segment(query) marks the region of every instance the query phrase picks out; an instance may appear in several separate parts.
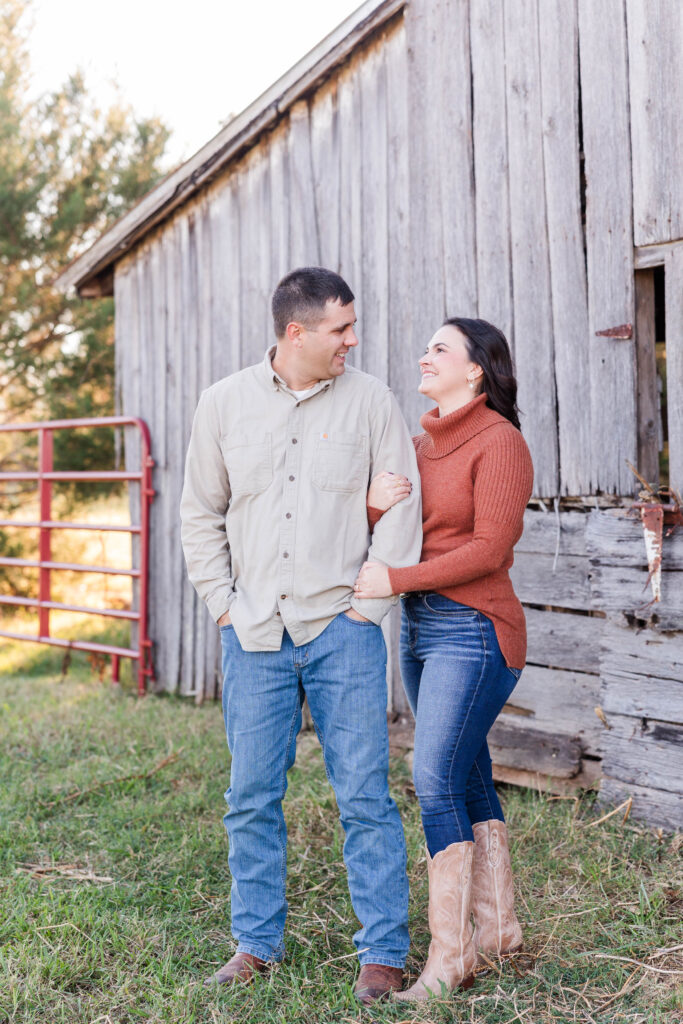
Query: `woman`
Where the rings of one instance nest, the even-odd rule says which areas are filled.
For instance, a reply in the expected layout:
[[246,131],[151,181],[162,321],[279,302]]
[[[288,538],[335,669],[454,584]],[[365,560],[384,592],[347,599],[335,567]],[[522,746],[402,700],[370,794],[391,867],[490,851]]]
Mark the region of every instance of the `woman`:
[[[532,492],[532,460],[519,428],[515,380],[507,341],[500,331],[483,320],[451,318],[435,333],[419,363],[422,376],[419,391],[437,404],[420,419],[425,432],[415,439],[423,499],[423,546],[420,564],[399,569],[366,562],[355,585],[356,596],[365,599],[404,593],[401,636],[401,672],[415,720],[414,777],[428,852],[430,948],[427,963],[417,983],[396,997],[419,1001],[443,990],[472,985],[478,946],[484,953],[505,954],[521,948],[522,932],[515,915],[506,825],[494,785],[486,736],[517,682],[526,659],[526,631],[523,611],[507,573],[513,561],[513,548],[523,530],[523,512]],[[373,480],[368,497],[371,523],[404,492],[389,474]],[[470,917],[472,912],[476,928],[476,947]]]

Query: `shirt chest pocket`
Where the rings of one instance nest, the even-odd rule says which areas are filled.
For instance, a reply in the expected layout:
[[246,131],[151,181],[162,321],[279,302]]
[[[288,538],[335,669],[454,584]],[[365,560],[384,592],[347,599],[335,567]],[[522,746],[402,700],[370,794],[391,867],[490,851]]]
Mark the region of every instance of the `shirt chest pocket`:
[[271,484],[273,476],[273,464],[271,435],[267,434],[261,440],[231,435],[224,436],[221,440],[221,448],[228,475],[232,497],[254,495],[262,492]]
[[314,455],[313,480],[315,486],[322,490],[340,492],[354,492],[368,486],[369,459],[367,438],[359,434],[339,432],[318,438]]

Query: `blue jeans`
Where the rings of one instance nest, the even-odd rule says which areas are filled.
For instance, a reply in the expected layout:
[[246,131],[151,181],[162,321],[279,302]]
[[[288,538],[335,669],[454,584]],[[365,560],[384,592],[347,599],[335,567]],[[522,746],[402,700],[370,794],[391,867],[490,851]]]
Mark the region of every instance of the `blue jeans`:
[[518,680],[522,670],[508,668],[502,656],[491,620],[476,610],[435,593],[408,595],[403,601],[401,636],[401,669],[404,686],[416,721],[414,759],[414,781],[430,856],[456,842],[473,840],[472,824],[492,819],[505,820],[493,783],[491,761],[486,736]]
[[287,772],[294,762],[303,700],[306,695],[322,749],[327,775],[333,787],[345,836],[343,853],[354,911],[362,925],[353,937],[361,962],[403,967],[408,948],[408,889],[405,841],[398,810],[388,791],[388,737],[386,713],[386,649],[380,627],[339,614],[314,641],[296,648],[286,631],[279,652],[244,652],[232,626],[221,627],[223,662],[223,709],[228,743],[232,756],[230,786],[225,795],[229,809],[224,819],[229,839],[229,864],[232,876],[231,901],[232,930],[239,950],[273,962],[284,959],[284,930],[288,904],[285,895],[287,832],[281,804],[287,788]]

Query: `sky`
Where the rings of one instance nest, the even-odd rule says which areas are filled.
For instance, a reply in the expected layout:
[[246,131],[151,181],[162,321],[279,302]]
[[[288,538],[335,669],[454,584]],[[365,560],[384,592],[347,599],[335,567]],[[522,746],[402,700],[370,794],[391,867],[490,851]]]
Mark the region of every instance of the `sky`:
[[183,0],[119,0],[114,4],[99,5],[93,0],[33,0],[33,27],[29,41],[33,96],[58,88],[75,69],[82,68],[90,92],[104,107],[115,99],[114,81],[118,84],[121,97],[132,106],[138,117],[159,116],[174,132],[168,148],[168,167],[190,157],[221,128],[225,121],[245,108],[361,4],[361,0]]

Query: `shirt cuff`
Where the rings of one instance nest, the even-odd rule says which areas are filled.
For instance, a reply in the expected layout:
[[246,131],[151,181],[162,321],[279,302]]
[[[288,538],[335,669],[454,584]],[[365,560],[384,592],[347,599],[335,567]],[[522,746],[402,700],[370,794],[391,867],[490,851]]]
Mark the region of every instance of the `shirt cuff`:
[[386,615],[387,615],[393,605],[397,603],[399,597],[393,596],[388,598],[374,599],[361,599],[351,596],[351,607],[357,612],[375,624],[379,626]]
[[228,611],[236,598],[236,592],[228,587],[218,589],[206,602],[210,615],[216,623],[224,613]]

